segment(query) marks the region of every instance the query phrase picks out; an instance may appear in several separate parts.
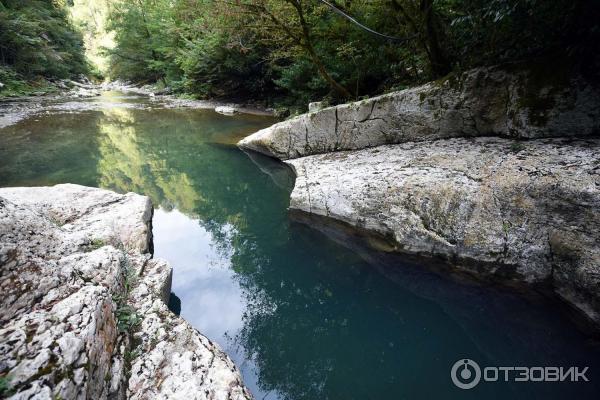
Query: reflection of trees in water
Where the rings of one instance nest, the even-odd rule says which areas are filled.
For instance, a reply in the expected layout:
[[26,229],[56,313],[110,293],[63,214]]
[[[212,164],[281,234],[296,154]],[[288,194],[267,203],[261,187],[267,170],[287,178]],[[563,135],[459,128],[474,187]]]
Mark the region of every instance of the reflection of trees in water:
[[95,127],[100,117],[98,112],[82,112],[76,114],[66,113],[43,115],[37,115],[22,121],[14,125],[3,128],[0,149],[0,186],[41,186],[58,184],[67,182],[91,186],[97,186],[95,166],[100,156],[95,131]]
[[[412,373],[404,360],[419,360],[424,365],[442,365],[442,370],[432,372],[432,383],[444,386],[447,375],[445,363],[431,359],[436,352],[441,359],[453,351],[468,353],[475,347],[434,302],[425,301],[381,279],[354,255],[307,228],[289,224],[286,208],[289,200],[289,182],[280,164],[256,157],[250,158],[234,147],[219,144],[218,130],[237,129],[220,121],[203,121],[169,112],[115,109],[106,111],[98,123],[100,157],[97,168],[101,185],[121,192],[133,191],[149,195],[155,204],[166,209],[176,208],[191,217],[199,219],[202,227],[211,233],[214,246],[223,259],[229,260],[241,287],[247,306],[241,331],[233,334],[232,345],[240,348],[257,364],[259,384],[263,390],[276,392],[289,399],[340,398],[365,398],[397,392],[401,373]],[[348,381],[366,367],[370,369],[359,385]],[[430,332],[444,326],[444,335],[422,335],[420,328]],[[198,132],[207,122],[216,123],[205,132]]]
[[232,166],[225,162],[223,155],[217,153],[210,143],[232,134],[239,136],[241,128],[245,134],[264,126],[269,121],[253,118],[249,121],[228,118],[211,113],[178,112],[174,110],[135,110],[119,108],[103,110],[104,116],[99,122],[101,160],[98,169],[102,186],[120,191],[134,191],[150,196],[156,205],[169,210],[175,208],[186,214],[195,215],[204,209],[210,211],[212,200],[202,197],[203,191],[213,192],[215,185],[227,184],[231,186],[232,179],[225,180],[237,166]]
[[[282,312],[298,316],[297,311],[284,309],[299,304],[296,292],[280,285],[291,277],[278,267],[286,265],[286,250],[289,244],[286,208],[289,200],[287,191],[272,184],[269,176],[260,171],[246,155],[233,147],[206,143],[202,135],[190,134],[194,129],[184,121],[166,126],[155,128],[156,123],[149,113],[132,110],[105,110],[105,115],[100,124],[100,148],[101,158],[98,167],[101,185],[121,192],[133,191],[149,195],[155,204],[167,209],[175,208],[192,217],[198,218],[203,227],[211,233],[214,246],[219,253],[230,260],[232,268],[236,271],[248,305],[243,332],[236,339],[249,355],[253,355],[260,367],[260,383],[269,390],[297,392],[307,382],[318,382],[321,361],[311,355],[313,365],[293,363],[294,357],[287,359],[289,341],[285,337],[291,329],[290,322],[307,327],[314,324],[301,318],[295,323],[291,317],[281,316]],[[306,375],[303,379],[291,379],[278,369],[285,364],[296,375]],[[298,288],[309,301],[313,296],[310,288]],[[294,382],[304,383],[294,389]],[[315,390],[308,386],[301,390]],[[267,342],[275,345],[266,347]]]
[[[121,192],[133,191],[149,195],[155,204],[167,209],[175,208],[192,217],[199,218],[201,225],[211,233],[214,246],[219,253],[230,260],[248,305],[242,331],[233,339],[259,366],[259,383],[266,389],[288,394],[292,398],[319,397],[331,372],[333,362],[321,348],[320,341],[332,347],[337,339],[336,332],[343,322],[327,314],[326,310],[333,294],[327,285],[309,273],[298,259],[311,263],[336,261],[314,255],[304,254],[302,249],[313,249],[318,243],[291,243],[286,209],[289,201],[288,190],[273,184],[270,177],[259,170],[251,159],[234,147],[205,143],[205,136],[193,133],[192,121],[179,120],[173,125],[162,116],[159,124],[149,112],[119,109],[106,111],[100,125],[100,160],[98,164],[101,185]],[[263,169],[274,168],[278,176],[286,175],[280,164],[264,161]]]
[[[209,143],[219,141],[214,127],[203,133],[201,121],[167,112],[116,109],[106,110],[99,124],[99,143],[100,157],[97,168],[101,185],[121,192],[133,191],[149,195],[155,204],[166,209],[176,208],[191,217],[200,219],[201,226],[212,234],[213,245],[223,258],[229,260],[244,294],[247,307],[241,331],[231,339],[258,367],[259,383],[265,391],[276,391],[285,397],[294,399],[325,398],[333,394],[347,398],[368,398],[374,389],[380,393],[387,389],[395,393],[392,371],[402,369],[398,348],[389,346],[413,347],[427,354],[428,349],[420,349],[413,343],[402,343],[394,336],[403,331],[403,318],[418,320],[404,309],[389,311],[398,304],[415,304],[413,308],[423,311],[427,306],[374,278],[374,274],[366,272],[358,258],[307,228],[289,225],[286,208],[289,200],[289,185],[280,164],[257,159],[252,160],[233,146]],[[368,364],[373,380],[362,385],[347,384],[347,379]],[[380,331],[373,332],[373,326],[380,327],[383,320],[387,321]],[[426,340],[422,343],[433,347],[441,345]],[[374,382],[379,377],[390,382]],[[271,176],[282,186],[273,184]],[[230,129],[227,124],[218,129]],[[438,377],[446,377],[445,370]]]
[[185,213],[189,213],[200,199],[200,195],[195,189],[188,175],[183,171],[168,167],[169,161],[165,156],[164,144],[169,145],[167,140],[156,135],[146,134],[146,129],[151,127],[151,121],[144,121],[136,117],[137,111],[119,108],[103,110],[104,117],[99,124],[99,130],[100,136],[99,145],[101,156],[98,166],[100,186],[121,192],[131,191],[145,194],[152,198],[154,204],[169,210],[176,207]]
[[[239,136],[243,126],[246,133],[260,128],[270,121],[253,119],[253,124],[215,115],[216,120],[189,117],[190,113],[179,114],[172,110],[145,111],[125,109],[107,109],[98,124],[100,156],[98,171],[100,186],[122,192],[132,191],[145,194],[152,198],[154,205],[169,210],[175,208],[193,218],[199,218],[202,226],[212,234],[216,246],[221,249],[223,255],[231,257],[234,268],[241,270],[237,265],[260,265],[259,261],[247,262],[264,258],[257,249],[257,236],[278,236],[280,240],[285,237],[285,227],[281,222],[281,216],[287,206],[288,193],[276,188],[271,188],[268,176],[260,172],[247,156],[233,146],[216,144],[223,137],[227,138],[231,134]],[[258,226],[269,226],[262,232],[251,231]],[[271,205],[274,209],[266,211]]]

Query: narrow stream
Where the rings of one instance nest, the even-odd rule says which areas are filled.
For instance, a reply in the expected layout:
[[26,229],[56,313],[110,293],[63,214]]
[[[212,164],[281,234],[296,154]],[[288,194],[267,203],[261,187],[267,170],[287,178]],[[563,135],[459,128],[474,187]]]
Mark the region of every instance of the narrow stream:
[[[132,191],[152,197],[156,209],[153,221],[155,256],[169,260],[174,269],[172,307],[203,333],[220,344],[241,369],[245,382],[257,399],[388,399],[413,398],[533,399],[596,398],[600,386],[600,349],[559,312],[555,303],[527,300],[507,290],[459,282],[400,261],[384,265],[365,253],[348,248],[308,226],[291,221],[287,208],[294,177],[280,163],[255,154],[247,155],[233,145],[240,138],[274,122],[270,118],[251,116],[226,117],[207,110],[173,109],[141,97],[108,92],[98,98],[61,104],[0,130],[0,186],[35,186],[68,182],[111,189],[121,193]],[[450,379],[450,367],[461,358],[471,358],[483,366],[587,366],[590,382],[558,383],[485,382],[468,391],[457,389]]]

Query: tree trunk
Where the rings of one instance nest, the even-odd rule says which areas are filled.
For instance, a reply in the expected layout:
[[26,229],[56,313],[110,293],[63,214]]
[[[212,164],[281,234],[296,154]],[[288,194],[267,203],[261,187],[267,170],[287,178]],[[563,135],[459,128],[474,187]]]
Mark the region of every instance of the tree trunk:
[[328,83],[336,93],[344,99],[348,99],[352,97],[351,92],[342,85],[337,82],[328,72],[326,68],[314,50],[311,45],[311,49],[307,49],[313,62],[321,75]]
[[317,54],[312,44],[309,27],[304,18],[304,14],[300,2],[296,0],[291,0],[292,5],[294,6],[297,12],[302,29],[303,39],[303,46],[308,53],[312,61],[317,68],[320,74],[336,93],[343,99],[350,99],[352,95],[349,90],[335,80],[328,72],[325,66]]
[[433,0],[421,0],[420,7],[425,26],[426,39],[428,44],[428,53],[433,74],[437,77],[446,76],[451,70],[451,64],[439,41],[439,34],[437,30],[437,23],[433,9]]

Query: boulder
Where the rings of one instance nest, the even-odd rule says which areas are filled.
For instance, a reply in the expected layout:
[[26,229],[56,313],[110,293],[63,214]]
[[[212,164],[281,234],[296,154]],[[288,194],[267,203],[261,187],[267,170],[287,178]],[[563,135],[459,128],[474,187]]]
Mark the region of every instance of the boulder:
[[500,136],[510,138],[534,138],[596,135],[600,132],[600,87],[577,75],[573,76],[559,68],[549,72],[527,69],[509,69],[497,67],[477,69],[420,86],[357,102],[345,104],[298,116],[260,131],[240,141],[240,147],[260,152],[282,160],[335,151],[360,149],[387,144],[395,144],[416,141],[428,141],[454,137]]
[[309,113],[316,112],[321,110],[325,107],[325,103],[323,102],[310,102],[308,105],[308,111]]
[[235,107],[231,106],[218,106],[214,108],[215,112],[225,115],[234,115],[239,112],[238,111]]
[[170,293],[171,268],[166,261],[151,259],[152,241],[151,226],[152,208],[149,198],[132,193],[121,195],[109,191],[67,184],[50,187],[0,189],[0,291],[0,375],[9,388],[1,396],[13,399],[88,399],[166,399],[187,398],[244,399],[251,398],[234,364],[221,350],[181,318],[170,312],[165,303]]

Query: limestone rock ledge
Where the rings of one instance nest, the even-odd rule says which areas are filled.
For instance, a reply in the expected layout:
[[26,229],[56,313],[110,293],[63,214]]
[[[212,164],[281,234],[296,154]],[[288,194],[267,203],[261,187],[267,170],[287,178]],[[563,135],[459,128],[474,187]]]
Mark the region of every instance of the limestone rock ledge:
[[342,150],[353,150],[382,145],[460,137],[496,136],[525,139],[550,137],[589,136],[600,133],[600,86],[555,65],[542,71],[516,68],[512,70],[498,67],[479,68],[434,82],[361,101],[340,105],[301,115],[266,128],[240,141],[238,146],[284,160]]
[[480,276],[503,280],[545,284],[596,323],[600,324],[600,200],[600,139],[569,140],[565,139],[541,139],[522,142],[499,138],[456,138],[429,142],[416,142],[358,150],[317,155],[286,161],[295,170],[297,177],[290,204],[291,209],[333,218],[381,235],[393,247],[388,250],[423,256],[441,258],[447,263]]
[[165,304],[170,293],[171,269],[167,262],[151,258],[152,238],[151,230],[152,206],[149,198],[132,193],[121,195],[104,190],[67,184],[50,187],[0,189],[0,352],[0,377],[8,387],[0,396],[15,399],[209,399],[251,399],[233,362],[214,344],[181,318],[170,312]]

